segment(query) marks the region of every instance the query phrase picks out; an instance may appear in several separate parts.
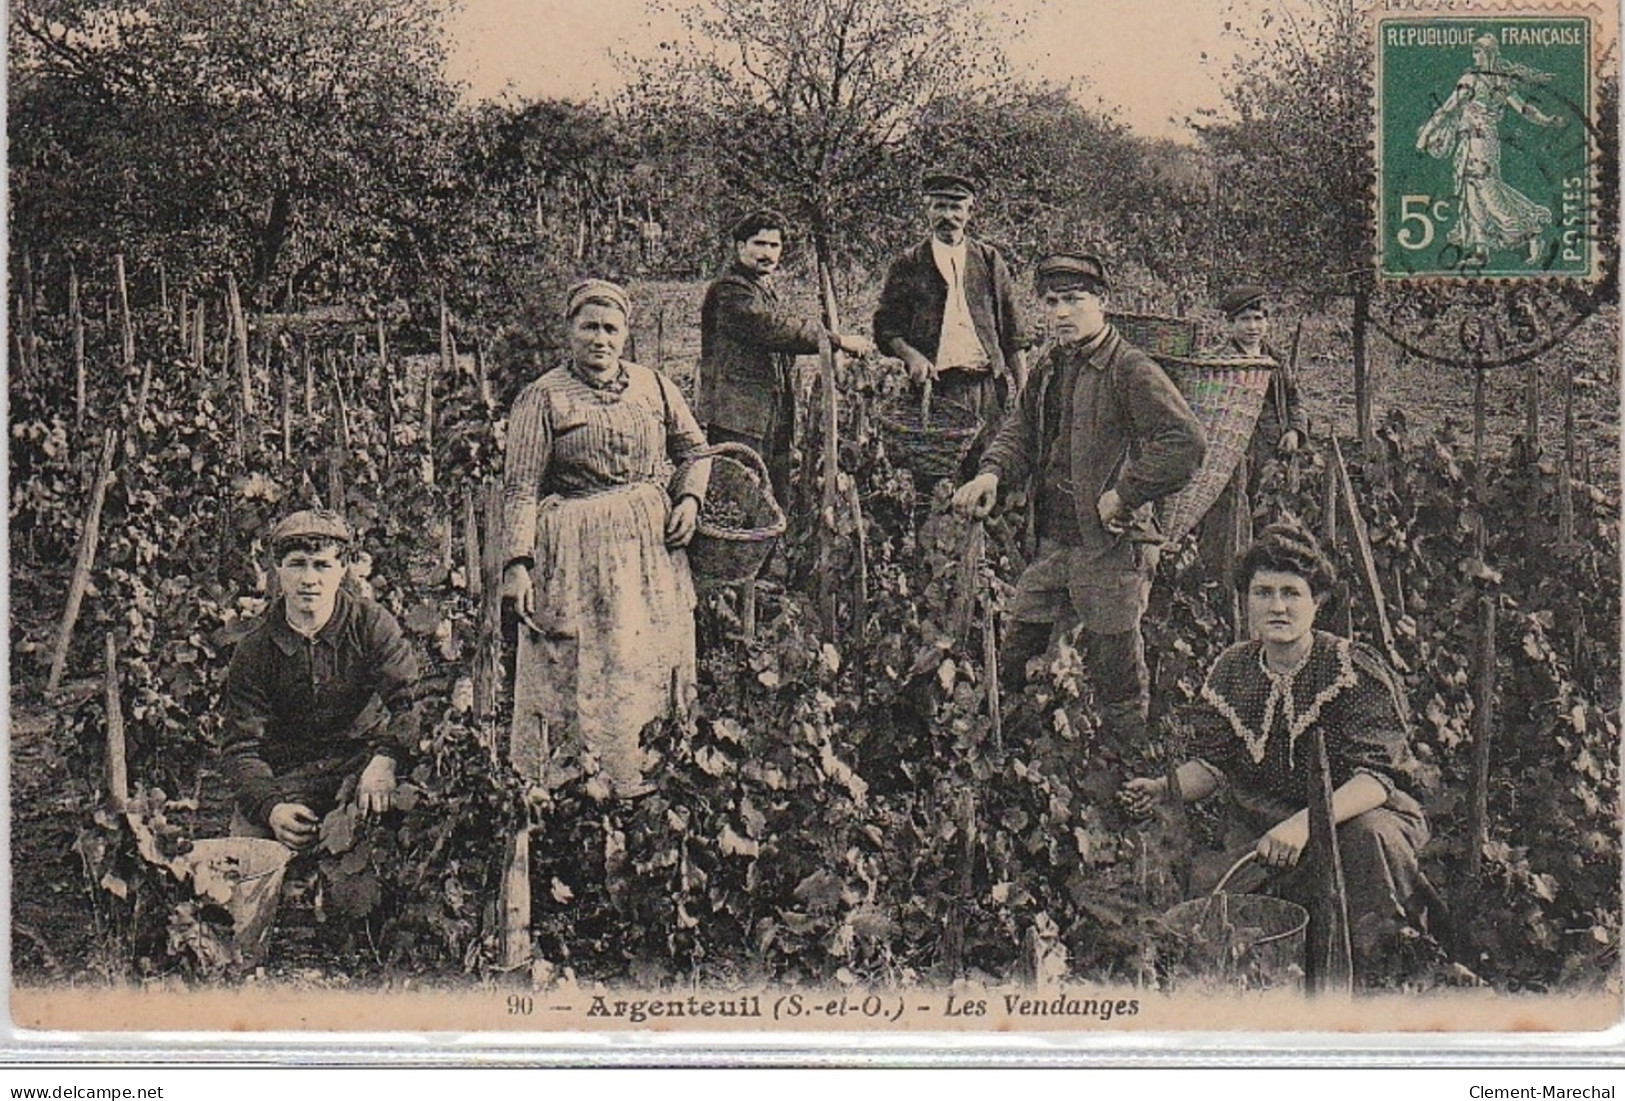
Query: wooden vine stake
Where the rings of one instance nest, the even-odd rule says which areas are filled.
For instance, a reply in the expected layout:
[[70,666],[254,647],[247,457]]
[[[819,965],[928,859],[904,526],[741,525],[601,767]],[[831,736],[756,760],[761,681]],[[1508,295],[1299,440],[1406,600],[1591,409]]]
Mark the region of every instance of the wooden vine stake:
[[[497,714],[503,676],[501,617],[501,596],[503,509],[501,486],[491,481],[481,489],[480,500],[484,530],[479,565],[483,586],[473,679],[475,714],[482,719],[490,719]],[[493,760],[497,755],[497,747],[492,745]]]
[[88,508],[77,546],[75,566],[70,582],[67,600],[55,639],[46,689],[47,694],[55,693],[59,687],[64,673],[72,635],[89,582],[98,544],[102,509],[108,487],[112,479],[119,442],[118,430],[110,427],[106,433]]
[[249,354],[247,326],[237,282],[233,273],[227,271],[227,300],[234,361],[239,379],[242,412],[246,416],[253,416],[257,409]]
[[206,349],[206,298],[200,294],[196,305],[195,320],[191,343],[191,356],[194,369],[201,372],[205,367]]
[[[1247,488],[1250,478],[1249,457],[1244,453],[1240,458],[1231,482],[1231,494],[1223,541],[1223,562],[1232,564],[1252,541],[1251,504]],[[1233,641],[1243,641],[1248,637],[1245,604],[1239,592],[1232,586],[1226,585],[1228,612],[1231,623]]]
[[949,977],[957,977],[964,972],[965,936],[968,910],[975,896],[974,881],[975,848],[977,843],[975,793],[969,785],[960,788],[953,807],[956,828],[961,842],[955,896],[944,931],[942,963]]
[[80,296],[80,287],[76,269],[70,265],[68,287],[68,307],[74,365],[75,391],[75,428],[82,430],[87,408],[87,382],[85,348],[85,329]]
[[[1302,471],[1301,446],[1287,457],[1286,470],[1286,480],[1288,492],[1292,497],[1296,497],[1300,491]],[[1295,377],[1298,367],[1305,318],[1300,317],[1295,327],[1288,358],[1287,373],[1288,377]],[[1280,380],[1280,389],[1284,392],[1286,379]],[[1281,407],[1285,408],[1285,403],[1281,402]]]
[[500,895],[502,967],[512,971],[525,967],[532,961],[534,954],[530,931],[531,901],[530,862],[530,836],[528,828],[521,825],[507,841],[505,867]]
[[106,719],[105,770],[109,809],[117,813],[125,812],[129,801],[126,732],[122,714],[117,642],[114,633],[110,631],[105,636],[104,692]]
[[474,359],[477,393],[482,406],[486,410],[487,418],[491,419],[495,417],[496,404],[491,387],[487,363],[483,353],[483,343],[477,336],[474,343]]
[[[1338,500],[1339,482],[1334,469],[1328,469],[1324,475],[1320,539],[1324,548],[1329,552],[1336,546],[1339,534],[1338,523]],[[1336,444],[1335,431],[1328,436],[1331,443]]]
[[1573,480],[1576,456],[1575,405],[1575,367],[1572,359],[1566,363],[1564,391],[1564,448],[1558,476],[1558,541],[1560,546],[1567,547],[1575,542],[1575,517],[1573,491]]
[[1360,576],[1377,619],[1380,636],[1386,656],[1392,665],[1401,672],[1407,671],[1407,666],[1400,657],[1395,646],[1394,635],[1364,518],[1357,506],[1352,483],[1340,446],[1334,437],[1332,443],[1335,472],[1356,558],[1360,568]]
[[132,370],[135,360],[135,335],[129,300],[124,257],[122,253],[115,255],[115,280],[119,309],[121,340],[121,361],[125,372]]
[[835,642],[837,627],[834,569],[835,513],[837,502],[839,430],[836,381],[836,355],[827,332],[819,335],[820,376],[823,426],[823,482],[820,515],[818,553],[819,599],[820,613],[826,639]]
[[1469,786],[1468,861],[1464,887],[1470,890],[1476,889],[1482,869],[1483,850],[1488,839],[1488,791],[1495,710],[1496,648],[1497,609],[1494,596],[1484,595],[1479,602],[1479,635],[1473,694],[1473,711],[1470,724],[1472,739],[1472,769]]
[[302,333],[299,340],[300,354],[303,370],[303,401],[305,418],[307,425],[314,421],[316,398],[316,388],[314,358],[310,345],[309,337]]
[[20,275],[20,288],[17,300],[17,326],[18,368],[23,374],[31,373],[30,363],[37,367],[36,342],[34,323],[36,296],[34,285],[32,252],[24,247]]
[[1525,435],[1529,462],[1533,465],[1537,462],[1540,451],[1540,373],[1538,357],[1529,361],[1525,368]]
[[1310,994],[1353,992],[1352,953],[1348,915],[1348,901],[1332,806],[1333,782],[1323,731],[1317,726],[1310,729],[1310,750],[1317,765],[1308,790],[1309,839],[1307,852],[1315,877],[1313,910],[1308,930],[1306,984]]
[[292,462],[293,408],[292,381],[289,366],[284,359],[279,372],[280,378],[280,420],[282,457],[284,462]]
[[463,492],[464,515],[463,520],[465,584],[471,597],[480,598],[484,590],[483,563],[476,498],[473,488],[465,485]]

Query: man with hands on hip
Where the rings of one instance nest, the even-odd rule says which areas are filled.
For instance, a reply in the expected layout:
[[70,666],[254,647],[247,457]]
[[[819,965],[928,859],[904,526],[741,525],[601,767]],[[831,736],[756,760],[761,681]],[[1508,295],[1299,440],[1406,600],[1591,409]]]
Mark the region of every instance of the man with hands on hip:
[[1175,385],[1150,357],[1129,345],[1106,320],[1109,275],[1098,256],[1068,251],[1047,256],[1036,268],[1036,284],[1054,341],[980,461],[977,475],[955,491],[954,509],[977,521],[991,513],[1002,488],[1020,488],[1031,480],[1038,553],[1016,584],[1001,663],[1010,690],[1020,690],[1029,660],[1043,654],[1055,637],[1075,631],[1109,731],[1130,744],[1144,739],[1150,689],[1140,626],[1148,601],[1156,550],[1136,536],[1149,527],[1153,502],[1182,488],[1199,469],[1207,448],[1204,433]]

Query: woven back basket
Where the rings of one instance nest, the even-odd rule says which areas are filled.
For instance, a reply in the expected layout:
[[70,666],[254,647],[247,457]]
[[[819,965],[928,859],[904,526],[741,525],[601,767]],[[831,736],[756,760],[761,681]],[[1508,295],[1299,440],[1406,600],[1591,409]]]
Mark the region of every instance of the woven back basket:
[[688,547],[689,568],[700,583],[738,583],[754,579],[768,557],[777,538],[787,530],[787,518],[773,495],[767,470],[760,456],[747,445],[729,442],[698,450],[689,459],[712,458],[712,470],[704,504],[701,508],[695,534]]
[[1158,315],[1127,313],[1113,313],[1108,315],[1108,320],[1127,343],[1155,357],[1190,357],[1196,353],[1198,335],[1196,321],[1188,318],[1172,318]]
[[918,478],[941,478],[955,476],[981,430],[981,419],[975,412],[956,403],[932,403],[932,386],[929,381],[923,386],[921,400],[917,403],[903,394],[877,404],[876,415],[886,441],[888,454],[895,465],[910,471]]
[[1247,451],[1269,387],[1275,361],[1268,358],[1192,358],[1158,355],[1157,359],[1180,390],[1205,433],[1208,445],[1203,463],[1191,481],[1178,492],[1162,499],[1157,508],[1159,528],[1170,543],[1194,529],[1224,490],[1242,457]]

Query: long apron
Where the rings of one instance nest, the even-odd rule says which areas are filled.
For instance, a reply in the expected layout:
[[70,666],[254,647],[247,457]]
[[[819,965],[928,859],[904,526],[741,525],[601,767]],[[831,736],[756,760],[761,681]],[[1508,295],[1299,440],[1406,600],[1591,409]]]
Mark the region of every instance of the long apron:
[[515,704],[509,758],[521,772],[548,789],[583,774],[600,776],[614,796],[629,797],[651,790],[646,775],[652,762],[640,739],[646,724],[687,710],[695,695],[694,591],[685,551],[666,548],[663,534],[671,504],[659,484],[641,483],[581,497],[547,497],[539,508],[534,559],[538,633],[521,626],[516,659]]

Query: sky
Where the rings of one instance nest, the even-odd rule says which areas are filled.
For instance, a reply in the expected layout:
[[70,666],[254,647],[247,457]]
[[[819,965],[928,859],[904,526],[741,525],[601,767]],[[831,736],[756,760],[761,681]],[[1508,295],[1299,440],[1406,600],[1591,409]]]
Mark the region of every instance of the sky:
[[[1238,44],[1224,30],[1229,5],[1222,0],[984,0],[996,6],[996,22],[1008,26],[1010,14],[1026,15],[1025,31],[1005,47],[1017,74],[1072,86],[1085,106],[1110,108],[1120,121],[1147,137],[1189,137],[1179,123],[1193,111],[1222,106],[1222,75]],[[453,45],[450,74],[479,99],[510,92],[521,97],[583,98],[613,92],[622,82],[612,54],[649,54],[663,41],[682,37],[682,24],[674,14],[651,14],[647,0],[464,0],[451,25]]]

